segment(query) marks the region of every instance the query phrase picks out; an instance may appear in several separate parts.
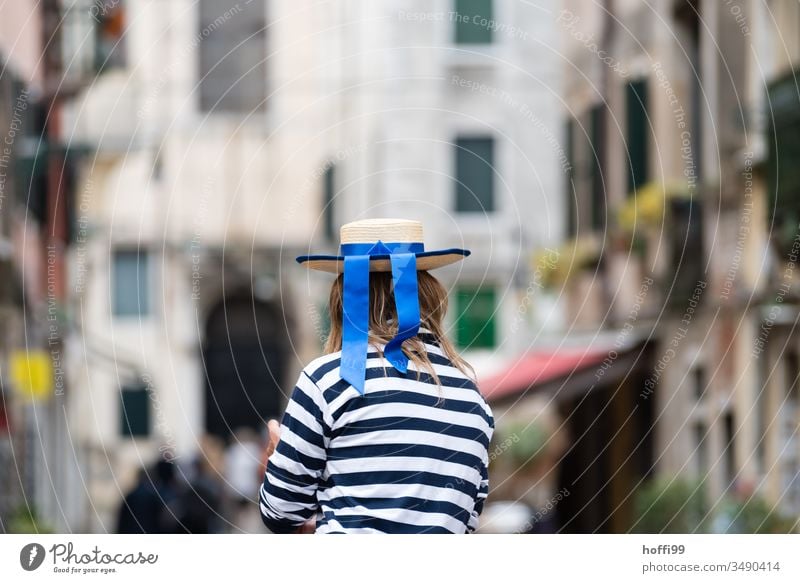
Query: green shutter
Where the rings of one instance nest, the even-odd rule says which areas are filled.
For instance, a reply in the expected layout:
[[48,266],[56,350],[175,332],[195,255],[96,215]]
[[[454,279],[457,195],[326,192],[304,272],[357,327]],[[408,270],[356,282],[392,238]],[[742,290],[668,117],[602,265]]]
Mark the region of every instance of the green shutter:
[[633,194],[638,187],[646,183],[649,179],[648,167],[649,149],[649,126],[647,88],[647,79],[630,82],[626,87],[627,153],[629,158],[628,177],[628,195]]
[[767,129],[768,156],[766,166],[769,206],[766,218],[768,226],[782,253],[786,254],[790,253],[800,219],[800,140],[800,99],[797,94],[796,77],[799,72],[791,72],[770,85],[768,89],[767,104],[770,114],[770,122]]
[[565,132],[565,153],[567,165],[565,180],[565,191],[567,214],[567,219],[566,230],[567,238],[574,238],[577,234],[577,229],[578,223],[576,194],[574,182],[575,178],[574,164],[575,160],[574,143],[575,121],[573,118],[569,118],[566,123]]
[[117,250],[113,256],[113,314],[119,316],[140,316],[147,315],[150,310],[149,256],[147,252],[136,250]]
[[456,211],[461,212],[489,212],[494,211],[494,140],[490,138],[458,138],[455,145],[456,149]]
[[331,163],[326,169],[323,177],[324,203],[323,213],[324,227],[324,234],[329,241],[335,241],[337,233],[335,229],[334,218],[335,177],[335,166]]
[[588,154],[590,158],[590,185],[591,207],[591,223],[593,231],[604,230],[605,222],[606,204],[603,161],[605,151],[604,138],[604,123],[605,105],[601,102],[590,109],[590,148]]
[[492,26],[493,20],[492,15],[493,11],[492,0],[455,0],[455,10],[451,15],[455,28],[455,42],[459,44],[487,44],[492,42]]
[[120,411],[120,434],[124,436],[133,437],[144,437],[150,434],[150,402],[147,386],[143,384],[137,384],[133,385],[120,387],[121,406]]
[[455,293],[456,306],[458,317],[456,325],[456,341],[458,346],[462,348],[494,348],[496,344],[496,327],[495,323],[496,303],[496,293],[494,288],[490,287],[475,288],[471,287],[459,287]]

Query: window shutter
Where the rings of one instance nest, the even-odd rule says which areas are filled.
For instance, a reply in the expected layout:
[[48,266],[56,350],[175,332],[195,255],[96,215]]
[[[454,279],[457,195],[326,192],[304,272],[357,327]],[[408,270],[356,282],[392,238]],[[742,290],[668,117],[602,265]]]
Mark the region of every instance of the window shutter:
[[150,399],[147,386],[142,383],[120,387],[121,406],[120,411],[120,434],[127,437],[145,437],[150,435]]
[[456,143],[456,210],[460,212],[494,212],[494,140],[490,138],[457,138]]
[[628,179],[628,195],[633,194],[638,187],[646,183],[649,179],[648,167],[649,149],[649,136],[647,80],[637,80],[626,85],[627,153],[629,158]]
[[487,44],[492,42],[492,29],[491,25],[493,9],[492,0],[455,0],[455,12],[451,14],[455,28],[455,43],[460,44]]
[[472,287],[461,287],[456,290],[456,304],[458,316],[456,331],[456,339],[458,347],[467,348],[493,348],[496,344],[496,327],[495,323],[496,301],[495,289],[491,287],[476,288]]
[[112,303],[114,316],[140,316],[147,315],[150,310],[149,256],[147,252],[138,250],[119,250],[114,252],[113,259],[113,286],[112,290],[113,296]]

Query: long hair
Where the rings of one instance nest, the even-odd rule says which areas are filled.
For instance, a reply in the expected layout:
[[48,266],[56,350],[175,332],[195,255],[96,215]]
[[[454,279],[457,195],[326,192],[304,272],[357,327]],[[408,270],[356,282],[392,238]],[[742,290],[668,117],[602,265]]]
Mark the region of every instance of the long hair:
[[[435,337],[441,349],[454,366],[471,379],[475,380],[474,370],[458,353],[443,331],[443,322],[448,306],[448,297],[446,289],[437,279],[426,271],[418,271],[418,288],[421,326],[428,329]],[[382,346],[394,337],[397,331],[397,319],[391,272],[370,272],[369,324],[369,342],[382,353]],[[325,353],[331,353],[342,349],[342,320],[343,274],[340,274],[332,285],[329,298],[330,330],[325,346]],[[402,351],[417,367],[417,379],[423,369],[430,375],[436,383],[441,384],[428,355],[424,342],[416,336],[403,341]]]

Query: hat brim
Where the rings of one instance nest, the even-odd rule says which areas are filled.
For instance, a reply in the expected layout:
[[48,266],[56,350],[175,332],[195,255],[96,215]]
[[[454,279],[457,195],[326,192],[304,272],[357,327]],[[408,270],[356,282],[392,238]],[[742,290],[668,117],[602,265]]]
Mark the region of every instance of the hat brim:
[[[418,271],[434,269],[455,263],[470,255],[471,251],[463,249],[446,249],[442,250],[421,252],[416,254],[417,259],[416,264]],[[344,264],[344,256],[322,255],[309,255],[297,257],[297,262],[310,269],[332,273],[342,273]],[[370,266],[370,272],[391,272],[391,266],[389,255],[376,255],[371,257]]]

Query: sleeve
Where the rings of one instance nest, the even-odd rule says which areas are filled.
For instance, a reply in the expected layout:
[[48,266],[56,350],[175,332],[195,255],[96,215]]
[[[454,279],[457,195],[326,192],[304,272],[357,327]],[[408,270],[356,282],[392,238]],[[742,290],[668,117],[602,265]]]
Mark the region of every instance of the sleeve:
[[488,494],[488,466],[485,462],[481,469],[481,481],[473,510],[467,525],[467,529],[468,533],[472,533],[477,529],[479,517],[483,510],[485,500]]
[[260,489],[260,510],[263,522],[273,533],[288,533],[296,530],[315,515],[318,505],[316,496],[317,488],[326,464],[326,430],[325,412],[327,407],[320,389],[304,371],[300,376],[291,396],[282,420],[280,438],[275,450],[269,458],[263,483]]
[[[487,444],[487,450],[482,460],[481,473],[481,480],[476,498],[474,507],[467,525],[467,533],[474,533],[478,526],[479,517],[483,510],[484,504],[488,494],[489,479],[488,474],[489,457]],[[487,405],[487,412],[489,419],[489,426],[487,434],[488,442],[490,444],[494,431],[494,419]]]

